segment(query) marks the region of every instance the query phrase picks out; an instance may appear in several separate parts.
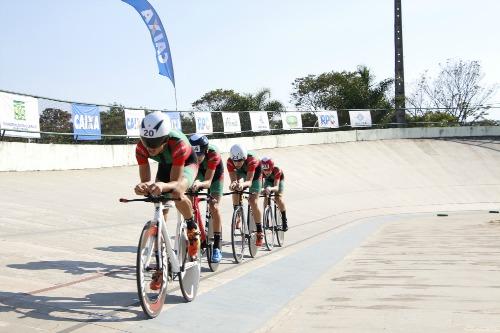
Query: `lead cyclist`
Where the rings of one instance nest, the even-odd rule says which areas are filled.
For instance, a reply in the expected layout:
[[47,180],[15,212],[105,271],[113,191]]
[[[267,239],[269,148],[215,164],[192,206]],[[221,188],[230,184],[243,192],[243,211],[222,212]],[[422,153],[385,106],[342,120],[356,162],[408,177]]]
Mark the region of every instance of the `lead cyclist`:
[[[170,192],[176,207],[183,217],[187,226],[187,235],[189,240],[188,253],[193,258],[197,256],[200,246],[199,230],[193,218],[191,203],[188,197],[184,194],[188,188],[192,186],[198,167],[196,155],[187,138],[182,132],[171,128],[170,119],[158,111],[148,114],[142,121],[140,131],[140,140],[136,146],[136,154],[139,170],[140,183],[135,186],[134,190],[137,195],[153,195],[157,196],[165,192]],[[150,288],[155,291],[160,288],[162,283],[162,274],[154,273]],[[152,181],[149,159],[159,162],[157,173],[154,181]],[[164,210],[165,222],[167,218],[168,210]]]

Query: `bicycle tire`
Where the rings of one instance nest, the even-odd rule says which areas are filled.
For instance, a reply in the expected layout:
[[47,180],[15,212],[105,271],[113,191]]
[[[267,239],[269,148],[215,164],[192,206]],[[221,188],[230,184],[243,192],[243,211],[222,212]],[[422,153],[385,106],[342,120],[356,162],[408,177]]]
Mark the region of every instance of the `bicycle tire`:
[[[137,249],[136,266],[136,276],[138,295],[141,307],[148,318],[154,318],[160,314],[167,294],[168,274],[168,256],[166,250],[166,246],[165,242],[166,236],[162,231],[161,236],[161,249],[160,253],[162,253],[161,259],[163,263],[162,282],[160,289],[156,292],[150,288],[150,284],[153,273],[151,273],[158,264],[159,256],[154,254],[154,245],[157,241],[158,233],[157,224],[148,221],[144,227],[141,233]],[[155,262],[152,265],[149,261],[151,260]]]
[[281,213],[277,207],[277,205],[274,206],[274,211],[276,229],[276,237],[278,245],[278,246],[282,247],[284,245],[285,239],[285,233],[283,230]]
[[253,221],[253,215],[251,210],[249,206],[247,220],[247,238],[249,247],[249,251],[250,257],[255,258],[258,252],[259,248],[256,244],[257,233],[256,230],[252,230],[251,226],[255,225],[255,223],[250,223],[251,218]]
[[198,254],[194,260],[188,255],[188,242],[187,237],[184,237],[185,233],[184,233],[183,229],[180,229],[181,234],[177,235],[179,240],[179,248],[178,259],[181,266],[181,270],[178,275],[180,287],[182,294],[184,298],[187,302],[191,302],[196,297],[199,285],[200,278],[201,272],[201,249],[198,250]]
[[271,209],[268,205],[264,210],[263,219],[263,223],[262,228],[263,226],[264,239],[266,247],[270,252],[273,249],[274,245],[275,225],[274,220],[272,217],[272,211]]
[[[242,207],[239,207],[233,211],[232,221],[231,226],[231,243],[234,260],[239,264],[243,259],[245,247],[245,237],[244,226],[245,222],[243,220],[243,212]],[[239,228],[237,228],[238,220],[239,218]]]

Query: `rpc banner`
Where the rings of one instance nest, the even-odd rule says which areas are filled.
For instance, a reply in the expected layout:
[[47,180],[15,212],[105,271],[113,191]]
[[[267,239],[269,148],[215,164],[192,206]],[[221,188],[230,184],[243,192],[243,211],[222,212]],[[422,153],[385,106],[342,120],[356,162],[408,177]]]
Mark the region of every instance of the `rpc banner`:
[[180,131],[182,131],[181,122],[181,117],[179,112],[165,112],[166,114],[169,118],[171,123],[171,127]]
[[94,105],[78,104],[72,104],[72,117],[74,137],[77,140],[101,140],[101,135],[100,116],[99,107]]
[[213,133],[213,126],[212,122],[211,113],[209,112],[195,112],[196,131],[197,133],[208,134]]
[[[36,98],[12,94],[0,92],[0,128],[3,130],[14,129],[12,130],[32,131],[39,132],[40,128],[38,106],[38,101]],[[40,138],[40,133],[18,132],[6,131],[4,136],[30,138]]]
[[140,127],[142,120],[145,116],[145,111],[143,110],[137,110],[125,109],[125,122],[127,134],[127,136],[134,137],[139,137],[140,135]]
[[252,131],[256,132],[263,131],[269,131],[270,129],[269,124],[269,120],[267,114],[268,113],[264,111],[260,111],[258,112],[249,112],[250,116]]
[[350,121],[351,127],[371,127],[372,123],[370,111],[349,111]]
[[316,113],[318,120],[318,127],[323,128],[339,128],[338,116],[337,111],[321,111],[323,112],[318,112]]
[[302,124],[301,113],[299,112],[281,112],[281,115],[283,127],[284,130],[297,129],[302,129]]
[[222,115],[224,127],[224,132],[227,133],[236,133],[241,131],[241,126],[239,116],[239,114],[235,112],[222,112]]

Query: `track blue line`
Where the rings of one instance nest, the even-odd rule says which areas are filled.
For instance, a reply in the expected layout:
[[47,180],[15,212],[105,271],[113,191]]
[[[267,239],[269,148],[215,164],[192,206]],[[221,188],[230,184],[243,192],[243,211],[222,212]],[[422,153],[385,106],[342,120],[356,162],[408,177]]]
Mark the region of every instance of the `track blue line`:
[[167,332],[177,332],[196,331],[224,333],[251,332],[259,328],[275,315],[290,301],[294,298],[359,245],[370,234],[384,223],[403,218],[394,216],[387,216],[370,219],[345,229],[294,253],[250,272],[241,277],[199,296],[192,302],[179,305],[164,312],[154,320],[143,322],[137,327],[128,327],[131,332],[151,332],[151,330],[163,330]]

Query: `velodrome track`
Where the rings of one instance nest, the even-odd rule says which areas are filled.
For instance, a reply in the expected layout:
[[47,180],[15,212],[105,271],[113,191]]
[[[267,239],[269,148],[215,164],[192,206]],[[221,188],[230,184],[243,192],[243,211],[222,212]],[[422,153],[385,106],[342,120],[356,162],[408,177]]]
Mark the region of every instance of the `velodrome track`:
[[[0,173],[0,332],[179,332],[189,330],[216,332],[276,332],[323,331],[362,332],[395,331],[407,332],[436,331],[444,332],[500,331],[500,216],[488,212],[500,208],[500,142],[486,139],[418,139],[339,143],[257,151],[260,156],[271,155],[285,171],[288,214],[291,228],[286,234],[286,246],[269,252],[262,249],[256,258],[237,265],[233,263],[230,247],[224,246],[224,258],[218,272],[211,273],[204,262],[199,296],[193,303],[184,303],[175,281],[171,286],[164,312],[155,320],[145,320],[137,300],[135,282],[135,250],[142,224],[151,216],[151,207],[143,203],[119,204],[118,197],[133,197],[132,189],[139,177],[136,166],[86,170]],[[224,239],[229,241],[228,228],[232,206],[229,197],[223,203]],[[449,217],[436,217],[446,211]],[[173,215],[167,224],[173,228]]]

